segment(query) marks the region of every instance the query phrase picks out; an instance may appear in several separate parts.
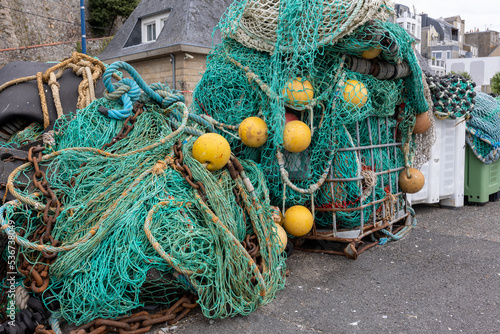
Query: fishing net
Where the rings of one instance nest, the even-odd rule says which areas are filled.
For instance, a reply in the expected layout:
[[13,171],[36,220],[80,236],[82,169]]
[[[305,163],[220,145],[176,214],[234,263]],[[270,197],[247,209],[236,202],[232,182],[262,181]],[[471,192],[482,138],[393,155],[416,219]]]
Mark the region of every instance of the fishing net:
[[427,73],[426,78],[432,97],[434,114],[439,119],[447,119],[445,118],[456,119],[462,117],[468,118],[475,106],[475,102],[476,92],[474,92],[475,83],[471,80],[458,75],[434,76]]
[[[14,172],[7,187],[17,200],[1,206],[2,229],[8,232],[13,230],[18,234],[19,262],[27,262],[30,270],[21,272],[27,279],[38,266],[47,266],[50,283],[42,295],[45,304],[58,312],[69,322],[79,325],[96,318],[116,318],[150,302],[169,304],[177,298],[179,291],[194,291],[206,317],[217,318],[249,313],[273,299],[276,291],[284,287],[285,256],[280,250],[280,243],[273,222],[266,183],[262,170],[252,161],[240,160],[242,173],[231,174],[227,169],[211,172],[191,156],[192,146],[196,138],[214,127],[196,115],[189,114],[186,107],[165,85],[155,84],[148,87],[156,92],[164,92],[163,96],[142,96],[143,110],[134,109],[130,114],[137,118],[127,136],[117,137],[129,120],[112,119],[106,116],[113,110],[120,114],[130,97],[126,96],[113,100],[103,98],[95,100],[85,108],[57,119],[54,129],[54,141],[45,150],[39,166],[61,203],[60,212],[52,227],[51,237],[58,242],[30,242],[44,226],[43,215],[47,196],[33,189],[33,181],[17,182],[21,175],[33,175],[33,167],[29,162]],[[243,241],[251,235],[255,237],[259,246],[257,255],[250,256]],[[200,192],[190,184],[183,172],[187,167],[193,179],[203,184],[205,191]],[[58,253],[54,262],[47,265],[41,253]],[[128,88],[115,84],[116,90],[129,95],[131,82],[125,82]],[[134,74],[133,79],[142,87],[144,83]],[[110,66],[108,70],[115,71],[116,67]]]
[[[382,0],[356,1],[321,1],[317,0],[305,2],[301,1],[249,0],[237,0],[230,6],[221,22],[221,30],[224,37],[233,39],[245,46],[261,51],[274,52],[275,48],[284,49],[290,46],[277,42],[283,37],[278,28],[290,29],[289,38],[295,39],[305,51],[314,51],[317,46],[333,44],[358,26],[372,19],[386,20],[391,12],[388,6],[391,2]],[[292,19],[286,23],[285,19]]]
[[10,144],[17,144],[19,147],[30,142],[35,141],[42,139],[43,127],[40,123],[32,123],[22,130],[12,135],[8,142]]
[[[412,47],[414,40],[402,27],[387,20],[393,11],[384,1],[306,1],[235,1],[218,24],[224,38],[207,57],[207,69],[195,90],[192,110],[229,126],[220,126],[234,151],[241,156],[259,162],[267,179],[272,203],[283,208],[298,205],[334,206],[339,203],[347,203],[346,208],[359,207],[364,188],[364,182],[345,183],[345,189],[335,191],[333,196],[326,191],[318,191],[330,175],[347,178],[357,175],[365,168],[387,168],[392,170],[412,164],[416,147],[412,133],[416,115],[427,111],[429,107],[424,95],[422,74]],[[366,119],[388,117],[388,129],[380,144],[402,143],[404,150],[386,157],[384,162],[366,157],[367,151],[338,154],[339,149],[369,143],[379,131],[375,119],[367,126]],[[269,136],[264,146],[253,148],[243,145],[235,130],[246,117],[257,116],[263,119],[269,127]],[[306,124],[311,134],[311,141],[305,150],[294,152],[286,149],[284,141],[285,126],[288,120],[299,120]],[[384,188],[381,179],[375,182],[375,194],[367,195],[366,200],[371,201],[389,196],[385,187],[396,179],[392,174],[392,181],[386,178]],[[350,227],[362,224],[357,213],[345,213],[345,224]],[[356,126],[360,127],[360,139],[356,140]],[[374,213],[372,208],[364,216],[366,220]],[[359,169],[362,160],[367,165]]]
[[414,159],[413,160],[413,168],[419,169],[432,158],[432,149],[436,141],[435,118],[433,110],[433,104],[431,92],[427,82],[425,74],[423,72],[423,79],[422,81],[424,89],[424,95],[429,107],[428,111],[424,115],[427,119],[430,125],[429,129],[423,133],[415,134],[415,146],[416,146]]
[[487,164],[493,163],[498,160],[500,153],[500,101],[484,93],[478,92],[475,98],[475,105],[472,114],[472,118],[466,122],[466,141],[478,159]]

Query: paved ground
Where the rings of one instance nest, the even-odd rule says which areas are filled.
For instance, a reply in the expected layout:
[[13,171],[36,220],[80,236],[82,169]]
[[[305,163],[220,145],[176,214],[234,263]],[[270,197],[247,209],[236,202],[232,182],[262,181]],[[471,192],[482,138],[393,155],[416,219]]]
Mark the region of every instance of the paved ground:
[[457,209],[448,209],[423,205],[415,206],[418,222],[416,228],[402,240],[373,248],[360,255],[356,261],[341,256],[296,252],[286,261],[291,275],[287,280],[286,287],[273,302],[260,308],[249,316],[218,320],[208,320],[198,311],[176,325],[168,327],[167,333],[218,334],[241,333],[460,333],[500,333],[500,201],[482,206],[468,206]]
[[[287,333],[382,333],[429,334],[444,333],[499,334],[500,327],[500,202],[479,206],[467,206],[456,209],[449,209],[423,205],[415,206],[418,223],[415,229],[401,240],[367,250],[354,261],[341,256],[296,251],[286,262],[290,272],[285,289],[279,292],[276,299],[248,316],[214,320],[206,319],[200,311],[193,312],[174,326],[157,326],[148,333],[202,334]],[[69,332],[68,327],[62,326],[65,331]]]

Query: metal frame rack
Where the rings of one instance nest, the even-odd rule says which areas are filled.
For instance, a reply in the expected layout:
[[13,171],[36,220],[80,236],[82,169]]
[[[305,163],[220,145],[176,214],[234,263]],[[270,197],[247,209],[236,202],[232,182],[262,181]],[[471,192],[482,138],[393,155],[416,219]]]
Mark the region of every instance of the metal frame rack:
[[[365,250],[391,239],[400,239],[412,226],[412,210],[407,201],[405,193],[401,192],[398,186],[398,181],[399,172],[403,170],[405,166],[384,170],[374,164],[376,155],[383,159],[383,149],[389,157],[396,158],[401,142],[396,141],[388,143],[383,142],[381,132],[381,126],[385,126],[386,133],[390,131],[388,117],[368,117],[362,121],[357,122],[355,126],[356,130],[355,139],[353,147],[338,148],[337,152],[355,152],[358,161],[364,161],[367,154],[372,166],[366,166],[372,173],[381,187],[388,190],[386,198],[370,201],[364,204],[363,197],[359,197],[359,205],[349,208],[332,206],[326,207],[312,205],[313,216],[318,212],[331,213],[331,226],[327,228],[317,225],[316,218],[311,232],[302,238],[295,240],[295,248],[306,251],[344,255],[350,258],[354,259]],[[366,176],[361,174],[361,164],[356,177],[348,178],[335,177],[333,164],[328,178],[322,187],[323,191],[328,190],[331,194],[331,198],[335,198],[335,185],[341,183],[355,182],[366,190],[363,182]],[[337,216],[339,212],[354,212],[359,211],[360,225],[350,229],[339,229],[339,220]],[[360,146],[360,122],[367,122],[370,141],[369,145]],[[372,133],[371,126],[375,118],[377,123],[378,133]],[[372,214],[366,220],[364,210],[372,206]],[[308,246],[306,240],[315,240],[314,246]],[[388,184],[384,184],[384,175],[388,176],[389,180]],[[375,186],[370,190],[375,200]],[[396,139],[396,128],[392,133]],[[339,249],[340,244],[343,248]]]

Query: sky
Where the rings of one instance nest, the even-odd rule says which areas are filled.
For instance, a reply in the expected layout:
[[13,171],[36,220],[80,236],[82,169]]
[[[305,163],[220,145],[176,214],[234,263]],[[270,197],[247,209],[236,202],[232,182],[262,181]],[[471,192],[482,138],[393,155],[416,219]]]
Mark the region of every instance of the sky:
[[430,18],[449,17],[459,15],[465,22],[465,32],[469,31],[477,27],[481,31],[488,29],[500,32],[500,0],[392,0],[396,3],[400,3],[411,8],[413,4],[416,9],[416,13],[419,14],[423,12],[428,14]]

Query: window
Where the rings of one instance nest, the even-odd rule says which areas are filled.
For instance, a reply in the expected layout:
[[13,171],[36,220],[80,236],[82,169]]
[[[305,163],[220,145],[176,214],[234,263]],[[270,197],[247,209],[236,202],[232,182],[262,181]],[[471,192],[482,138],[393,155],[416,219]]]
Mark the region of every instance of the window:
[[142,43],[148,43],[156,41],[159,35],[163,28],[166,24],[170,12],[164,13],[156,15],[146,17],[141,19],[142,39]]
[[442,53],[440,52],[432,52],[432,57],[436,59],[441,59],[442,57]]
[[147,36],[146,37],[146,42],[150,42],[156,40],[156,23],[151,23],[146,25]]
[[450,59],[451,57],[451,51],[447,51],[447,59]]

